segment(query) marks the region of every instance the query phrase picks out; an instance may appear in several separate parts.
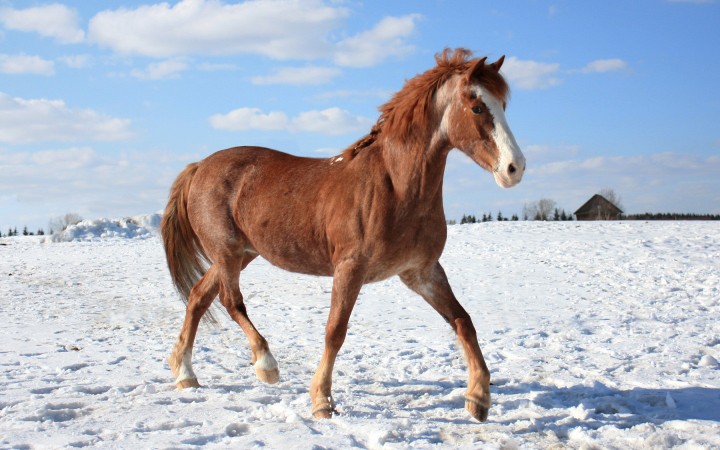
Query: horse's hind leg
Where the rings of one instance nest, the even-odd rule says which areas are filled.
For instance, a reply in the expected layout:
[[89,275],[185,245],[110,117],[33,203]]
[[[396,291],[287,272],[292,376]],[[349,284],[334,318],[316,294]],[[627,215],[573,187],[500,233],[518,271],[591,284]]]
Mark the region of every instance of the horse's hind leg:
[[277,362],[271,353],[267,342],[263,336],[257,331],[247,314],[239,284],[239,272],[257,255],[245,253],[240,261],[225,262],[220,267],[220,300],[233,320],[240,326],[248,338],[252,354],[252,361],[258,378],[262,381],[269,383],[276,383],[279,379],[279,370]]
[[477,339],[475,330],[470,317],[454,296],[449,284],[445,273],[438,261],[426,271],[410,271],[400,275],[401,280],[411,289],[420,295],[451,325],[463,347],[468,365],[469,373],[465,407],[473,417],[480,421],[486,421],[491,402],[490,395],[490,374],[482,355]]
[[184,323],[173,351],[168,360],[170,366],[176,377],[176,386],[181,389],[200,386],[192,369],[191,360],[193,346],[200,320],[218,294],[219,288],[219,281],[217,277],[217,271],[213,265],[191,290],[188,301]]

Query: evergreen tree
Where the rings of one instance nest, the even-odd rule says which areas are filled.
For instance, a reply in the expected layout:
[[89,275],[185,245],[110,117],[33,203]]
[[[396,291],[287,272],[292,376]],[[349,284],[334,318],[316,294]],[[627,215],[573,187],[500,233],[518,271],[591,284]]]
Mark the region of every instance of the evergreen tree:
[[514,213],[511,218],[512,221],[518,221],[519,219],[519,217]]
[[37,235],[39,236],[43,236],[45,234],[43,229],[41,227],[39,230],[38,228]]
[[503,217],[502,213],[503,212],[499,211],[497,217],[497,221],[500,222],[504,220]]

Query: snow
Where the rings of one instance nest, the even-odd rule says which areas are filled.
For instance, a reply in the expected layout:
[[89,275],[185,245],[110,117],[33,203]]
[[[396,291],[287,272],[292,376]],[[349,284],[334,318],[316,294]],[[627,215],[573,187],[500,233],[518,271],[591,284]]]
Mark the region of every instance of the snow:
[[77,226],[61,243],[35,237],[0,239],[0,313],[3,319],[0,348],[0,448],[96,447],[101,448],[446,448],[720,448],[720,366],[720,231],[718,222],[509,222],[451,226],[442,262],[458,297],[473,317],[492,378],[493,405],[487,423],[477,423],[464,411],[465,365],[449,326],[426,304],[395,279],[365,286],[354,311],[347,339],[337,361],[333,388],[339,416],[321,422],[311,418],[308,385],[321,355],[332,280],[286,273],[258,259],[240,275],[250,317],[268,340],[280,367],[281,381],[273,386],[256,380],[246,338],[227,316],[219,314],[220,326],[200,325],[193,362],[202,387],[176,391],[166,360],[182,325],[184,307],[173,291],[156,230],[157,216],[127,221],[91,221]]

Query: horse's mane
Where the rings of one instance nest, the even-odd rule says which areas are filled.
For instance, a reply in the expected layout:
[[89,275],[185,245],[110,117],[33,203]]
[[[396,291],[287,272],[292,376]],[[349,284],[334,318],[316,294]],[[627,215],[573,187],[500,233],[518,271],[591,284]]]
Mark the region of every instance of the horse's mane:
[[[407,81],[401,90],[396,93],[389,101],[379,107],[380,115],[371,132],[349,147],[344,153],[351,158],[359,151],[373,143],[379,135],[396,139],[401,142],[406,142],[414,134],[428,129],[436,94],[442,85],[455,75],[465,73],[477,61],[471,58],[472,52],[463,48],[452,50],[448,48],[435,55],[436,66],[422,73]],[[478,67],[472,76],[495,96],[500,99],[506,100],[509,94],[508,84],[496,70],[483,63],[482,67]]]

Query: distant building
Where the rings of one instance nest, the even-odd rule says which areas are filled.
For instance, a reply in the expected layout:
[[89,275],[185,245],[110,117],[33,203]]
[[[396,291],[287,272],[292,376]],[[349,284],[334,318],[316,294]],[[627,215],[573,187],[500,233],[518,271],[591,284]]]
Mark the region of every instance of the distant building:
[[598,193],[592,197],[574,213],[578,221],[609,220],[618,220],[623,211]]

